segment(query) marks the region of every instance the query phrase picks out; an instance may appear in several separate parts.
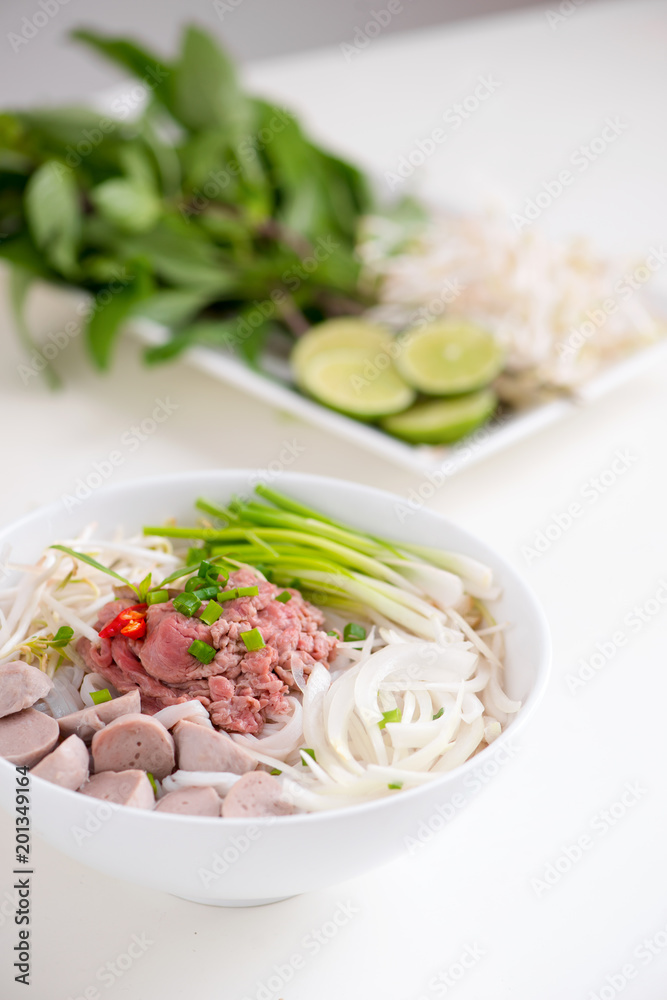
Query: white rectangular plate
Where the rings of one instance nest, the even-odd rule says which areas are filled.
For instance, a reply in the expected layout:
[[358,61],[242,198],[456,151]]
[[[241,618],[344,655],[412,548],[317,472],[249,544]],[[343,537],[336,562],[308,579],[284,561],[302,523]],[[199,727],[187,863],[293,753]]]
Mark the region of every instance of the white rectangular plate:
[[[634,353],[583,384],[578,390],[576,398],[562,398],[491,421],[455,446],[414,446],[389,436],[374,426],[360,422],[329,409],[302,395],[283,377],[280,363],[273,365],[277,375],[263,374],[250,368],[240,359],[222,349],[195,347],[184,352],[183,360],[202,371],[247,392],[263,401],[352,442],[403,467],[424,472],[440,469],[450,475],[533,434],[565,417],[578,407],[600,398],[637,375],[648,370],[662,358],[667,358],[667,338]],[[132,322],[131,331],[145,343],[153,345],[163,343],[166,337],[165,331],[155,323],[137,320]]]

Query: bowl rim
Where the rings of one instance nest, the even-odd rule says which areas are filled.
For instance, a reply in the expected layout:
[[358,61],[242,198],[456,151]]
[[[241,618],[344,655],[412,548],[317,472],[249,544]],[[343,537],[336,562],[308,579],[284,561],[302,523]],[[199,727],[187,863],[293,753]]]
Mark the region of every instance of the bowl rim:
[[[166,813],[106,802],[114,810],[144,818],[149,822],[176,822],[182,824],[205,824],[209,830],[223,818],[226,828],[245,828],[256,825],[266,828],[279,821],[281,825],[313,824],[335,818],[346,819],[350,814],[360,816],[363,812],[394,809],[440,788],[444,795],[447,786],[493,758],[525,724],[535,711],[544,696],[549,680],[552,662],[552,644],[549,624],[544,610],[523,575],[503,556],[484,540],[442,514],[427,507],[421,507],[415,514],[434,519],[453,529],[466,540],[481,545],[488,553],[517,584],[535,625],[539,641],[533,687],[514,718],[494,741],[462,764],[428,782],[401,791],[401,795],[368,800],[363,798],[357,803],[336,808],[276,817],[206,817]],[[206,469],[144,476],[101,487],[95,491],[96,497],[106,497],[146,488],[194,483],[203,479],[243,477],[265,477],[271,482],[276,476],[269,470],[261,468],[232,468],[228,469]],[[292,472],[288,470],[280,473],[279,481],[289,483],[332,484],[373,494],[380,500],[406,505],[405,498],[390,491],[355,481],[312,473]],[[41,506],[0,528],[0,544],[10,541],[11,534],[34,523],[62,513],[62,501],[55,501]],[[82,793],[56,785],[35,775],[41,786],[50,786],[56,796],[62,792],[72,801]],[[17,767],[0,756],[0,767],[13,769]]]

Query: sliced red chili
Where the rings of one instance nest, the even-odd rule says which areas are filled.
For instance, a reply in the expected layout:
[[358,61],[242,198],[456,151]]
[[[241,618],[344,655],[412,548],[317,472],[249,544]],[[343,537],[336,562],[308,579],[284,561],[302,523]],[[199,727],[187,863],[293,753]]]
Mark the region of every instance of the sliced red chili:
[[146,623],[145,619],[138,619],[130,622],[123,627],[120,634],[132,638],[142,638],[146,633]]
[[138,604],[128,607],[122,611],[99,632],[100,638],[110,638],[123,632],[125,626],[132,622],[139,622],[144,624],[144,630],[141,634],[145,634],[145,617],[147,604]]

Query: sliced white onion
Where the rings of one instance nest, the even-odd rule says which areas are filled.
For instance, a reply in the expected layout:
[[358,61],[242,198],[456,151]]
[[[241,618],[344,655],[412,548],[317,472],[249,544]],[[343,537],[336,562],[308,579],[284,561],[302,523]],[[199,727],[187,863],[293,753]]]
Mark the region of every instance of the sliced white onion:
[[433,766],[432,771],[437,773],[449,771],[463,763],[473,754],[484,738],[485,732],[485,725],[481,715],[469,724],[463,722],[460,728],[454,743]]
[[94,703],[90,693],[94,691],[108,690],[113,698],[119,697],[119,693],[115,687],[100,674],[92,672],[85,675],[80,690],[80,695],[84,706],[92,706]]
[[280,759],[284,760],[302,744],[303,730],[303,710],[302,705],[294,696],[286,698],[292,709],[291,715],[286,718],[286,722],[279,728],[265,736],[255,737],[251,735],[235,734],[233,739],[245,749],[253,749]]
[[240,779],[241,775],[225,772],[184,771],[179,769],[162,780],[162,789],[164,793],[194,786],[213,786],[221,796],[226,795],[236,782]]
[[162,724],[165,728],[170,729],[174,727],[178,722],[185,719],[192,720],[196,720],[198,724],[203,724],[213,729],[213,725],[208,712],[199,700],[194,699],[177,705],[168,706],[154,714],[152,718]]

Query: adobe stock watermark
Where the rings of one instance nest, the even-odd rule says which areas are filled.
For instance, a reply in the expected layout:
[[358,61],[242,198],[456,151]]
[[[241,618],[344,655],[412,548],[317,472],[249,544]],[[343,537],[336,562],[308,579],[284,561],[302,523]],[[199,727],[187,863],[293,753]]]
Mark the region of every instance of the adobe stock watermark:
[[662,268],[667,261],[667,250],[661,247],[649,247],[649,254],[634,270],[627,272],[613,283],[614,297],[607,298],[594,307],[585,311],[585,318],[576,328],[572,328],[568,337],[556,345],[556,350],[560,358],[573,358],[579,351],[606,323],[609,318],[617,312],[623,302],[628,300],[648,283],[656,272]]
[[13,51],[17,54],[24,45],[28,44],[33,38],[57,16],[63,6],[67,5],[71,0],[39,0],[37,7],[30,16],[23,16],[18,32],[9,32],[6,37]]
[[409,490],[404,501],[394,503],[394,513],[398,521],[403,524],[415,513],[422,509],[460,468],[470,462],[484,447],[490,437],[506,424],[510,418],[509,414],[500,413],[493,416],[481,427],[469,434],[462,441],[451,446],[450,457],[443,460],[440,466],[427,472],[419,485]]
[[19,903],[19,898],[18,889],[12,891],[6,890],[0,904],[0,928],[2,928],[9,919],[13,925],[15,916]]
[[260,839],[265,829],[275,821],[275,817],[270,817],[263,826],[251,825],[245,828],[245,832],[238,835],[231,836],[229,842],[220,852],[216,852],[206,866],[200,866],[197,870],[197,875],[204,889],[208,889],[221,878],[243,857],[250,851],[255,843]]
[[564,876],[571,872],[596,845],[621,821],[634,809],[638,802],[648,794],[648,790],[638,781],[628,781],[621,794],[606,808],[601,810],[592,817],[588,825],[588,829],[572,842],[562,847],[560,853],[554,860],[547,863],[540,875],[532,878],[530,884],[539,899],[560,883]]
[[80,319],[70,321],[60,330],[49,332],[46,336],[48,342],[37,348],[33,348],[29,356],[29,363],[22,363],[17,366],[17,371],[24,385],[28,384],[32,378],[37,376],[67,348],[72,341],[80,335],[84,323],[89,322],[93,315],[107,306],[132,280],[124,267],[113,266],[113,279],[91,299],[78,303],[74,309]]
[[566,509],[552,515],[546,525],[535,532],[531,544],[523,544],[519,550],[529,566],[549,551],[577,521],[626,475],[629,470],[633,467],[640,458],[626,449],[618,449],[609,465],[596,475],[589,478],[580,489],[581,500],[573,500],[567,505]]
[[79,141],[67,144],[61,154],[63,160],[53,161],[53,168],[66,172],[70,172],[78,168],[91,153],[103,142],[105,137],[113,133],[127,118],[144,105],[151,92],[168,78],[169,73],[157,64],[145,66],[146,72],[142,78],[131,85],[124,88],[122,93],[113,99],[110,105],[113,117],[102,115],[97,119],[95,127],[81,129]]
[[[110,989],[117,984],[134,965],[137,961],[141,959],[155,942],[147,937],[146,933],[138,934],[134,933],[130,938],[124,950],[112,960],[106,962],[97,969],[95,975],[95,982],[106,989]],[[103,994],[97,985],[91,984],[80,993],[74,995],[70,994],[67,1000],[101,1000]]]
[[396,16],[402,14],[405,8],[402,0],[389,0],[385,7],[375,10],[371,10],[369,20],[363,25],[356,25],[352,41],[340,44],[340,49],[347,63],[351,63],[355,57],[361,55],[378,36],[389,26]]
[[653,963],[656,958],[664,956],[667,952],[667,922],[656,931],[651,932],[638,944],[634,948],[632,952],[633,961],[626,962],[616,971],[605,976],[604,983],[595,990],[589,992],[587,1000],[614,1000],[632,981],[636,980],[644,969]]
[[253,134],[249,134],[243,137],[237,145],[238,157],[232,157],[218,170],[210,172],[205,182],[200,187],[195,188],[187,202],[183,202],[180,207],[181,216],[187,221],[203,212],[209,204],[228,188],[234,178],[239,176],[243,171],[243,165],[257,160],[259,152],[267,147],[284,129],[287,123],[295,117],[286,109],[281,109],[273,115],[268,124]]
[[318,955],[362,910],[350,900],[338,903],[330,918],[317,927],[313,928],[303,936],[297,948],[283,963],[275,964],[271,972],[265,979],[256,981],[252,993],[245,994],[242,1000],[278,1000],[287,984],[291,982],[297,973],[305,968],[309,959]]
[[587,171],[629,127],[617,116],[606,118],[601,132],[586,143],[579,146],[569,156],[569,166],[560,170],[555,177],[544,181],[539,192],[532,198],[527,199],[523,207],[523,212],[512,213],[511,220],[517,232],[532,225],[555,201],[559,199],[578,177]]
[[642,603],[634,605],[623,617],[623,627],[616,630],[608,637],[597,641],[593,651],[586,657],[580,657],[577,664],[577,669],[568,673],[565,678],[566,684],[570,694],[576,695],[613,660],[619,650],[626,646],[631,637],[640,632],[658,616],[662,613],[667,605],[667,580],[661,579],[652,595]]
[[[418,140],[410,152],[400,157],[394,171],[385,171],[384,176],[390,190],[394,190],[412,176],[417,168],[421,167],[436,151],[438,147],[446,142],[450,133],[445,128],[437,126],[425,138]],[[448,108],[442,115],[442,119],[451,131],[457,131],[501,86],[501,82],[489,75],[479,77],[473,91],[461,101]]]
[[268,462],[263,469],[251,474],[248,479],[253,490],[257,485],[271,485],[280,479],[285,471],[293,465],[307,450],[305,446],[299,443],[295,438],[290,441],[282,441],[280,450],[275,458]]
[[128,456],[135,452],[156,433],[157,429],[181,407],[167,396],[165,400],[157,398],[151,414],[129,428],[121,435],[119,447],[111,451],[106,457],[94,462],[91,470],[77,479],[72,493],[65,493],[60,496],[67,511],[71,512],[83,503],[114,474],[115,470],[125,462]]
[[353,390],[358,394],[375,381],[403,352],[415,330],[419,329],[444,313],[448,305],[452,304],[465,289],[458,279],[447,279],[437,295],[414,312],[406,324],[406,328],[393,337],[387,347],[365,362],[360,373],[352,375],[350,380]]
[[466,774],[463,779],[465,793],[455,792],[444,802],[438,804],[428,818],[419,822],[413,834],[404,836],[404,847],[409,856],[413,856],[434,839],[465,806],[477,794],[498,775],[504,766],[518,755],[520,748],[510,738],[494,749],[489,756]]
[[234,12],[241,4],[244,0],[213,0],[212,5],[217,14],[218,18],[223,22],[226,14]]
[[296,263],[292,265],[281,274],[282,288],[274,288],[266,300],[254,300],[252,304],[235,323],[233,330],[224,332],[219,342],[232,349],[251,337],[254,331],[269,319],[282,316],[289,310],[290,298],[288,291],[294,293],[316,272],[321,263],[327,260],[340,248],[340,244],[331,235],[318,237],[310,254],[305,255]]
[[428,980],[426,993],[421,993],[415,1000],[430,1000],[434,997],[445,997],[467,976],[469,972],[477,966],[486,954],[486,948],[475,942],[471,944],[466,944],[455,961],[451,962],[447,967],[438,971]]
[[563,0],[555,10],[550,8],[545,14],[548,23],[552,30],[558,28],[562,23],[567,21],[585,2],[585,0]]

